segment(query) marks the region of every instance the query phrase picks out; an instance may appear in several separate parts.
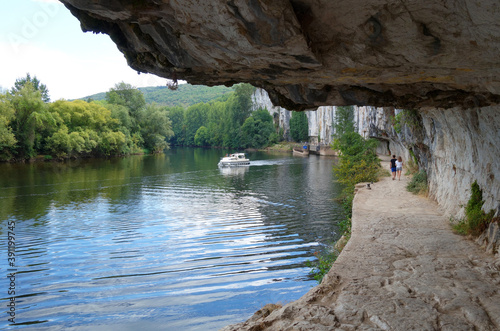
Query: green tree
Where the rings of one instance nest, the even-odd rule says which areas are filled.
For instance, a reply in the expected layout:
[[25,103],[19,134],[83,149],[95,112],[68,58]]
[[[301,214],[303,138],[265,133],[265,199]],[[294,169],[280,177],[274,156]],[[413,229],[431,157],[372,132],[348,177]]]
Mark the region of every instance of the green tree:
[[111,88],[109,92],[106,92],[106,101],[111,104],[120,105],[125,107],[128,109],[132,122],[133,131],[140,131],[137,127],[141,111],[145,110],[146,104],[145,99],[143,93],[139,90],[131,85],[121,82],[116,84],[114,88]]
[[14,86],[11,90],[11,94],[15,94],[21,90],[27,83],[31,83],[32,87],[37,91],[40,91],[41,96],[42,100],[46,103],[50,101],[49,93],[47,88],[45,84],[41,84],[41,83],[37,78],[35,75],[32,79],[29,73],[28,74],[27,72],[26,77],[16,79]]
[[8,160],[12,158],[13,154],[17,141],[10,125],[11,122],[14,118],[15,114],[15,110],[12,106],[10,102],[5,94],[0,94],[0,160]]
[[209,131],[205,126],[201,126],[197,131],[195,135],[194,141],[196,146],[208,146],[210,141],[210,135]]
[[251,95],[255,92],[255,87],[249,84],[239,84],[234,87],[234,95],[235,101],[233,104],[234,109],[233,110],[233,121],[241,126],[244,122],[250,115],[252,111],[252,104]]
[[174,107],[169,109],[169,116],[172,124],[173,135],[170,140],[170,144],[180,146],[184,145],[185,141],[185,131],[184,120],[185,110],[181,107]]
[[34,157],[36,155],[35,144],[36,132],[44,129],[48,126],[55,125],[53,118],[47,110],[47,106],[42,99],[41,92],[33,87],[32,82],[27,82],[22,88],[7,96],[10,102],[15,111],[15,115],[11,125],[13,132],[17,141],[17,147],[15,151],[18,157],[22,159]]
[[210,103],[210,107],[207,116],[207,122],[206,126],[208,130],[209,141],[206,142],[206,145],[215,146],[223,146],[223,137],[226,130],[225,124],[226,124],[225,118],[226,110],[226,102],[217,101]]
[[99,155],[112,155],[128,153],[132,144],[129,140],[132,138],[119,130],[124,126],[118,119],[112,117],[112,111],[95,102],[87,102],[80,100],[71,101],[59,100],[49,105],[49,111],[59,124],[58,128],[46,138],[46,147],[49,152],[59,157],[70,157],[84,154]]
[[206,124],[208,110],[209,106],[207,104],[199,103],[188,108],[185,113],[184,123],[185,125],[185,140],[184,144],[188,146],[194,146],[195,144],[194,140],[197,130],[202,126]]
[[355,131],[354,114],[354,108],[351,106],[341,106],[336,108],[335,116],[334,123],[335,121],[334,128],[334,138],[338,138],[342,137],[344,133],[349,133]]
[[270,139],[274,132],[273,117],[269,114],[267,110],[259,109],[254,111],[250,117],[246,119],[244,123],[241,128],[242,143],[242,147],[261,148],[266,146],[270,143]]
[[149,104],[141,115],[140,123],[141,129],[141,134],[144,140],[144,146],[148,149],[156,153],[161,152],[168,147],[167,139],[169,139],[174,133],[172,130],[172,124],[169,118],[168,112],[166,107],[162,107],[155,104]]
[[305,112],[293,112],[290,121],[290,133],[293,140],[297,142],[308,141],[309,139],[309,135],[308,120],[307,116]]
[[[374,139],[366,140],[355,131],[353,111],[352,107],[338,107],[336,115],[335,130],[333,148],[339,151],[339,161],[334,167],[334,171],[339,182],[345,186],[341,195],[341,199],[347,214],[347,224],[350,224],[350,219],[352,212],[352,201],[354,197],[354,185],[360,182],[367,182],[376,181],[379,168],[380,168],[380,161],[376,155],[376,149],[378,142]],[[347,233],[350,231],[350,225],[345,225]]]

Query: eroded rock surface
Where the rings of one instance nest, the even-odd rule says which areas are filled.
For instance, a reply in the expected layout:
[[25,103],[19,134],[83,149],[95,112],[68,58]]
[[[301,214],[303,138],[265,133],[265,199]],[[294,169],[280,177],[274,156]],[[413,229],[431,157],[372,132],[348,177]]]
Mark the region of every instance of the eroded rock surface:
[[[433,202],[425,198],[413,195],[405,190],[406,179],[392,181],[389,176],[371,185],[372,189],[361,188],[355,197],[353,212],[353,235],[323,282],[300,299],[274,311],[266,317],[255,318],[243,323],[227,327],[222,330],[438,330],[500,330],[500,260],[485,253],[472,242],[452,233],[448,221]],[[384,162],[384,166],[388,168],[388,162]]]
[[493,0],[423,2],[416,0],[397,1],[365,0],[341,1],[319,0],[185,0],[167,1],[151,0],[143,1],[61,0],[81,22],[82,30],[109,34],[133,69],[169,78],[186,80],[193,84],[217,85],[247,82],[267,89],[274,103],[291,110],[302,110],[324,105],[347,105],[394,106],[404,108],[427,106],[448,108],[454,106],[474,107],[500,103],[500,63],[497,58],[500,47],[500,4]]

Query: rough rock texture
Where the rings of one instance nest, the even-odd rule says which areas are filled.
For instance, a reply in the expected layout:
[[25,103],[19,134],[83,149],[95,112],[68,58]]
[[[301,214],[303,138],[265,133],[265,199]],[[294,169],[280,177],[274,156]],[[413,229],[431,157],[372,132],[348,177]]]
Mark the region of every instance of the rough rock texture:
[[217,85],[247,82],[267,89],[274,103],[289,109],[302,110],[324,105],[350,105],[393,106],[403,108],[430,106],[447,108],[457,106],[474,107],[500,103],[500,63],[497,58],[500,47],[500,7],[497,0],[486,0],[424,2],[417,0],[363,0],[341,1],[319,0],[181,0],[168,1],[152,0],[140,1],[110,0],[60,0],[80,21],[83,30],[109,34],[133,69],[173,79],[183,79],[193,84]]
[[[323,282],[300,299],[274,311],[268,316],[257,316],[245,322],[224,328],[223,331],[236,330],[430,330],[500,330],[500,259],[484,253],[472,242],[452,233],[447,220],[434,203],[425,198],[413,195],[405,190],[406,178],[401,181],[394,181],[387,177],[372,185],[372,189],[360,188],[354,200],[352,236]],[[388,168],[388,161],[382,165]]]
[[500,222],[497,218],[496,222],[490,223],[489,227],[476,241],[484,248],[487,253],[494,254],[499,254],[500,250]]

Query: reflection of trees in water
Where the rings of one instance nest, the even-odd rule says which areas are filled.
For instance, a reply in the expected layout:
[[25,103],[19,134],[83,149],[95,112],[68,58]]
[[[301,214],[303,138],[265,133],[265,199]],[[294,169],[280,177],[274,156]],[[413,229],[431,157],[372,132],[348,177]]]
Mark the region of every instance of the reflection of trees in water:
[[50,208],[59,208],[71,204],[77,204],[91,201],[98,197],[111,201],[119,200],[125,198],[136,198],[140,196],[140,191],[131,187],[146,172],[154,173],[156,168],[163,167],[165,155],[157,156],[135,156],[123,158],[114,158],[102,160],[73,160],[65,162],[58,162],[23,164],[0,164],[0,185],[3,189],[0,195],[0,219],[14,217],[21,220],[26,219],[37,219],[45,215]]

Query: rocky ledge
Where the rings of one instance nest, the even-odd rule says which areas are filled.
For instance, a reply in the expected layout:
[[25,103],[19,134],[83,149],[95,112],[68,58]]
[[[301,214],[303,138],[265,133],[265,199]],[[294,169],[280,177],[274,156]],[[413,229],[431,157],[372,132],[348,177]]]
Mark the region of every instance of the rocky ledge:
[[352,236],[323,282],[298,300],[281,307],[269,305],[246,322],[224,328],[223,331],[250,330],[424,330],[500,330],[500,257],[486,254],[472,242],[452,232],[448,221],[434,203],[427,199],[407,192],[405,188],[407,179],[393,181],[388,177],[368,188],[360,188],[354,199]]
[[498,104],[500,100],[500,63],[497,58],[500,47],[500,7],[495,0],[447,1],[432,2],[391,0],[387,1],[373,0],[334,1],[326,0],[226,0],[140,1],[60,0],[81,21],[82,30],[108,34],[125,56],[130,66],[139,72],[147,72],[175,80],[182,79],[194,84],[217,85],[244,82],[266,89],[274,103],[290,110],[302,110],[324,105],[352,105],[393,106],[402,108],[463,106],[467,108]]

